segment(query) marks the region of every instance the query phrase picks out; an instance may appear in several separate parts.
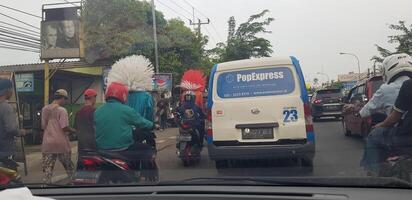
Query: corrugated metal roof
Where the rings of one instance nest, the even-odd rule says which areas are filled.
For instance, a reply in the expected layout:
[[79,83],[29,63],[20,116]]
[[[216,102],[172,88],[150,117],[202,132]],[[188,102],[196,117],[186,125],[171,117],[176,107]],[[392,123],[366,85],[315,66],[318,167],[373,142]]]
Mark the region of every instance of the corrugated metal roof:
[[[112,64],[110,63],[104,62],[106,63],[101,63],[89,64],[84,62],[78,61],[70,61],[62,63],[57,62],[53,62],[49,63],[49,68],[52,69],[57,69],[55,68],[62,69],[81,68],[92,67],[96,67],[109,66]],[[0,66],[0,72],[22,72],[39,71],[43,71],[45,63],[34,63],[32,64],[22,64],[10,65]]]

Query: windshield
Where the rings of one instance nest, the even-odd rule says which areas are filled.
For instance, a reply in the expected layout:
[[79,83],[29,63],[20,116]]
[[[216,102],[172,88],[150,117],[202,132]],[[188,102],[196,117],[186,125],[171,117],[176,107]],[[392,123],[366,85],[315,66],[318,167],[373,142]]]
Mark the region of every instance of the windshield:
[[[412,52],[412,2],[407,0],[345,0],[238,0],[234,1],[200,0],[2,0],[0,9],[0,184],[10,188],[14,181],[30,187],[64,187],[96,185],[168,185],[189,183],[210,185],[223,183],[256,184],[264,178],[265,184],[298,185],[301,181],[315,185],[339,186],[343,177],[347,186],[385,187],[389,180],[411,183],[412,152],[401,147],[412,144],[401,136],[412,134],[411,121],[411,95],[404,77],[411,74]],[[368,84],[372,77],[396,80],[387,85],[381,80]],[[383,89],[373,97],[368,93],[376,93],[379,88]],[[391,120],[384,120],[392,113]],[[351,91],[350,97],[343,96]]]

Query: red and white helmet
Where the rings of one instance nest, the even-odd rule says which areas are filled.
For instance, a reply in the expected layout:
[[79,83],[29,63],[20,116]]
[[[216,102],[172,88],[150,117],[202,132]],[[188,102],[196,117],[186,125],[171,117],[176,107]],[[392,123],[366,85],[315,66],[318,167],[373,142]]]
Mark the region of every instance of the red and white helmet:
[[386,57],[383,62],[384,76],[384,80],[387,84],[395,80],[392,80],[398,78],[395,76],[403,72],[408,72],[412,74],[412,57],[407,54],[403,53],[399,54],[396,54]]
[[128,95],[128,90],[127,86],[117,82],[113,82],[107,87],[105,96],[106,100],[110,98],[113,98],[118,100],[122,102],[122,103],[126,103]]

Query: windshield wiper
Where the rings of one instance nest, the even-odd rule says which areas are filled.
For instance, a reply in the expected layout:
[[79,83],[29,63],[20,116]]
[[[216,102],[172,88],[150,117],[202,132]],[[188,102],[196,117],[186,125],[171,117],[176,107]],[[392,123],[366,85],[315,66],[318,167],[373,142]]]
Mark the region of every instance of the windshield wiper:
[[188,185],[186,184],[195,185],[260,185],[283,186],[306,186],[311,187],[315,186],[324,187],[371,187],[394,188],[412,188],[412,184],[408,182],[396,178],[388,177],[268,177],[270,178],[264,177],[205,177],[201,178],[192,178],[179,181],[161,182],[157,185]]

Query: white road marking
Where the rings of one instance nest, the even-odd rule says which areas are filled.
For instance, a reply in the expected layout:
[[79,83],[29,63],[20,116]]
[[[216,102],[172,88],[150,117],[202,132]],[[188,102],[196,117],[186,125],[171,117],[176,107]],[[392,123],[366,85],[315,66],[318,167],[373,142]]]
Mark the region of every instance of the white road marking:
[[157,143],[163,143],[167,140],[158,140]]
[[169,137],[169,139],[175,139],[176,137],[177,136],[173,136]]

